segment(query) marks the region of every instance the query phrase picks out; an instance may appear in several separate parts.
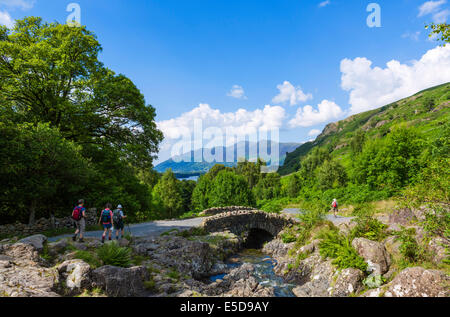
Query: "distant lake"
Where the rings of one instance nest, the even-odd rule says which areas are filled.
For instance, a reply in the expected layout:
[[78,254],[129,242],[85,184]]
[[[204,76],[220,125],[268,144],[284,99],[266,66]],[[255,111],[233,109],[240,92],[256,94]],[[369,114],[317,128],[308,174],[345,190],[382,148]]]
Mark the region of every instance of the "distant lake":
[[177,176],[176,175],[177,179],[182,180],[190,180],[197,181],[199,177],[200,176],[191,176],[187,177]]

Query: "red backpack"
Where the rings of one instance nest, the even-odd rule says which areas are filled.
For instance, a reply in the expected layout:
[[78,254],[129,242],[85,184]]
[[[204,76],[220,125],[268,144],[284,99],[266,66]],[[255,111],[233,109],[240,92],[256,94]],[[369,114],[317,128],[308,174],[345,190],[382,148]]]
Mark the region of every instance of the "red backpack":
[[72,217],[73,219],[77,221],[81,220],[82,216],[82,212],[84,208],[79,206],[78,206],[73,210]]
[[337,202],[333,202],[333,207],[336,208],[337,208]]

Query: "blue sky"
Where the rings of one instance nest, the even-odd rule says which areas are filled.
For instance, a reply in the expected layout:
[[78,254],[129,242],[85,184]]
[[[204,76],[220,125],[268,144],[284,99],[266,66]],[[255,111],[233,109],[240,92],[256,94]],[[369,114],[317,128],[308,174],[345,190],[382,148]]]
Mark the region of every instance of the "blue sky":
[[157,120],[168,138],[161,158],[167,158],[167,151],[180,134],[176,126],[188,126],[193,118],[200,117],[217,125],[235,124],[239,127],[248,125],[280,127],[280,141],[303,142],[312,139],[327,123],[341,119],[351,114],[374,108],[407,96],[421,89],[450,80],[450,54],[448,46],[439,48],[437,42],[429,40],[424,25],[432,21],[441,22],[448,20],[450,6],[447,0],[426,1],[422,0],[378,0],[381,10],[381,27],[368,28],[366,20],[369,15],[365,8],[373,1],[355,0],[159,0],[136,1],[100,0],[91,1],[0,0],[0,23],[9,24],[10,20],[32,15],[41,16],[47,21],[65,22],[68,15],[66,8],[69,3],[76,2],[81,6],[81,23],[96,33],[103,47],[101,59],[107,67],[132,79],[157,111]]

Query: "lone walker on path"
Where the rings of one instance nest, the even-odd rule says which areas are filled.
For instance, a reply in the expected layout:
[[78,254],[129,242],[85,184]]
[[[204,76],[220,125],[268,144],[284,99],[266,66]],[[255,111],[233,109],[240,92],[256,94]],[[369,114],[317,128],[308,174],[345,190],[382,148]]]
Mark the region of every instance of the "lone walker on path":
[[122,205],[119,204],[113,214],[114,229],[116,230],[116,240],[119,240],[119,231],[121,231],[121,238],[123,238],[124,234],[124,224],[123,219],[126,218],[126,217],[123,212]]
[[337,199],[334,199],[332,204],[332,208],[334,213],[335,218],[337,218],[338,206],[338,204]]
[[84,200],[80,199],[78,202],[78,206],[75,207],[72,213],[72,218],[76,227],[76,230],[72,239],[75,241],[79,233],[79,242],[84,242],[83,238],[85,230],[85,220],[86,216],[85,213],[86,209],[84,207]]
[[113,223],[113,213],[111,210],[112,206],[109,202],[108,204],[106,204],[105,208],[102,212],[99,219],[99,224],[101,223],[103,227],[104,231],[102,235],[102,243],[104,243],[106,236],[107,233],[109,233],[109,240],[112,240],[112,231],[111,231]]

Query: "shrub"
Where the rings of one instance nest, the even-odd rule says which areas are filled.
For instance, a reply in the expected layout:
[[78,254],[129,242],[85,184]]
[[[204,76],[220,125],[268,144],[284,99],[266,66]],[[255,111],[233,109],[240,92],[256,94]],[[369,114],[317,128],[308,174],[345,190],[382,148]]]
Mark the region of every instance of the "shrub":
[[415,238],[416,230],[413,228],[404,228],[396,233],[396,241],[400,241],[401,243],[399,250],[402,255],[404,259],[407,263],[415,263],[419,261],[424,259],[425,255],[425,251],[417,242]]
[[106,244],[101,247],[97,250],[97,255],[102,261],[104,265],[109,265],[121,267],[129,267],[131,264],[131,250],[128,248],[120,247],[116,241]]
[[351,239],[342,235],[336,230],[329,230],[322,233],[319,238],[322,240],[319,244],[320,255],[324,258],[330,258],[334,259],[332,263],[341,269],[349,268],[351,267],[359,269],[363,271],[363,272],[367,270],[367,264],[362,257],[359,256],[356,251],[351,245]]
[[386,232],[387,226],[371,216],[363,215],[365,216],[360,216],[356,218],[355,223],[356,221],[356,226],[352,229],[350,235],[352,239],[354,238],[361,237],[369,239],[375,241],[379,241],[386,237]]
[[97,255],[89,251],[77,250],[75,253],[74,258],[82,260],[90,265],[91,267],[96,268],[101,266],[102,264],[101,260],[99,259]]
[[442,206],[434,205],[436,206],[430,206],[431,212],[430,210],[425,213],[425,219],[422,223],[423,229],[432,235],[443,236],[448,239],[450,239],[450,212]]

